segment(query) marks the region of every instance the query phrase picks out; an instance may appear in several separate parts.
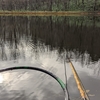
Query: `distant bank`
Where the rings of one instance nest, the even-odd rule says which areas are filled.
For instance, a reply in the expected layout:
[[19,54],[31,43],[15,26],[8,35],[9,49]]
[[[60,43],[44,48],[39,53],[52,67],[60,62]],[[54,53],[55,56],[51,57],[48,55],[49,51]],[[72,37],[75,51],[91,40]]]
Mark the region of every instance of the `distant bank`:
[[93,11],[95,12],[91,11],[90,12],[82,11],[0,11],[0,15],[10,16],[9,15],[19,16],[23,15],[22,16],[26,15],[27,17],[27,15],[30,16],[82,16],[87,15],[88,16],[89,15],[100,16],[100,12],[98,11]]

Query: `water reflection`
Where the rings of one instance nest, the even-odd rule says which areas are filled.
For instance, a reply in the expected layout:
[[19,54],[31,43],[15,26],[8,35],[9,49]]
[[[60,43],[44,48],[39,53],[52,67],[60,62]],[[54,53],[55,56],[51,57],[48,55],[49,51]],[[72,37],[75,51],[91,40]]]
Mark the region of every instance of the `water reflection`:
[[[32,46],[34,52],[38,53],[38,50],[44,50],[44,46],[47,46],[52,50],[56,48],[58,50],[58,54],[59,53],[63,52],[63,50],[69,51],[73,51],[77,56],[76,60],[79,56],[82,56],[82,59],[84,59],[84,53],[86,52],[89,54],[92,61],[96,61],[99,59],[100,55],[99,50],[100,52],[99,44],[100,40],[99,37],[100,26],[98,22],[99,22],[100,18],[95,16],[93,17],[17,17],[15,16],[3,17],[1,15],[0,20],[0,28],[1,32],[0,36],[1,44],[1,53],[1,58],[2,60],[13,59],[17,59],[18,56],[22,54],[19,50],[20,49],[19,44],[23,50],[23,43],[29,47]],[[9,44],[10,54],[11,57],[7,58],[6,50],[6,46],[7,48]]]
[[[95,90],[94,88],[92,83],[91,85],[89,80],[92,80],[95,85],[99,87],[100,85],[98,84],[100,80],[100,69],[99,65],[100,61],[99,62],[100,54],[99,52],[100,50],[99,44],[100,40],[99,32],[100,30],[100,26],[99,22],[100,18],[95,16],[85,17],[59,17],[55,16],[45,17],[39,17],[33,16],[35,17],[23,16],[25,17],[19,16],[11,16],[7,17],[3,16],[0,16],[0,62],[1,68],[4,68],[13,66],[24,65],[40,67],[52,72],[62,79],[64,81],[65,81],[64,74],[64,55],[68,55],[72,61],[75,66],[76,70],[81,73],[80,75],[82,79],[83,84],[85,84],[87,90],[88,89],[89,89],[91,93],[95,94],[97,96],[91,97],[91,100],[94,99],[98,100],[98,98],[100,98],[98,94],[100,90],[99,88],[95,87]],[[5,78],[6,78],[4,82],[0,86],[5,90],[16,90],[16,89],[20,91],[23,90],[25,91],[24,95],[30,100],[33,98],[36,100],[42,99],[44,100],[51,99],[64,100],[64,95],[62,90],[59,86],[53,79],[48,76],[48,77],[41,73],[24,71],[20,71],[16,72],[17,71],[13,72],[4,73]],[[70,69],[68,63],[66,66],[67,68],[69,89],[71,98],[79,98],[79,94],[74,79],[73,81],[72,73]],[[86,76],[82,77],[81,75],[84,75],[84,72]],[[31,81],[34,80],[34,82]],[[98,93],[96,91],[97,89]]]

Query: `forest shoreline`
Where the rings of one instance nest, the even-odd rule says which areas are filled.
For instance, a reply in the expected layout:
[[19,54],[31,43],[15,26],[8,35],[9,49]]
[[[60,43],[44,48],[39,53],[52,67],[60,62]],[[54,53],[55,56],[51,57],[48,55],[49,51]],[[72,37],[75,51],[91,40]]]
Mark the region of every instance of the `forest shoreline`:
[[82,16],[87,15],[88,16],[89,15],[100,16],[100,12],[98,11],[87,11],[89,12],[85,11],[0,11],[0,15],[9,15],[7,16],[12,15],[16,15],[14,16],[18,15],[22,15],[23,17],[23,15],[34,16],[74,16],[74,15],[78,16]]

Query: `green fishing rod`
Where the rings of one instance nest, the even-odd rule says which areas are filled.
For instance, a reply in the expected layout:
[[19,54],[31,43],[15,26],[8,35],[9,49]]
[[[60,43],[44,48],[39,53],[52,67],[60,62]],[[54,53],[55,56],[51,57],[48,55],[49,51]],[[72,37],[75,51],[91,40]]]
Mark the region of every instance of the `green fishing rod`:
[[52,77],[59,83],[65,94],[65,100],[69,100],[67,95],[67,91],[69,90],[66,90],[66,86],[60,78],[48,71],[40,68],[27,66],[15,66],[17,67],[12,67],[8,68],[0,69],[0,72],[3,72],[13,70],[23,69],[34,70],[42,72],[51,76]]

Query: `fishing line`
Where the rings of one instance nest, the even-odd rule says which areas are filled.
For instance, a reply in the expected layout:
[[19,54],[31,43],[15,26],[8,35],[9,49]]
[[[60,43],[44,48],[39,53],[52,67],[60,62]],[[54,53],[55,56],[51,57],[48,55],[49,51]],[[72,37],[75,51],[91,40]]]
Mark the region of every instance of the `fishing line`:
[[60,85],[63,90],[65,94],[65,100],[68,98],[66,96],[68,95],[66,95],[68,90],[66,90],[66,86],[60,78],[48,71],[40,68],[27,66],[15,66],[17,67],[13,67],[2,69],[1,68],[0,72],[3,72],[12,70],[25,69],[34,70],[42,72],[47,74],[54,78]]
[[66,56],[64,54],[64,64],[65,76],[65,83],[67,84],[65,84],[68,96],[68,100],[70,100],[69,92],[68,89],[67,85],[68,81],[67,83],[67,78],[66,65]]

